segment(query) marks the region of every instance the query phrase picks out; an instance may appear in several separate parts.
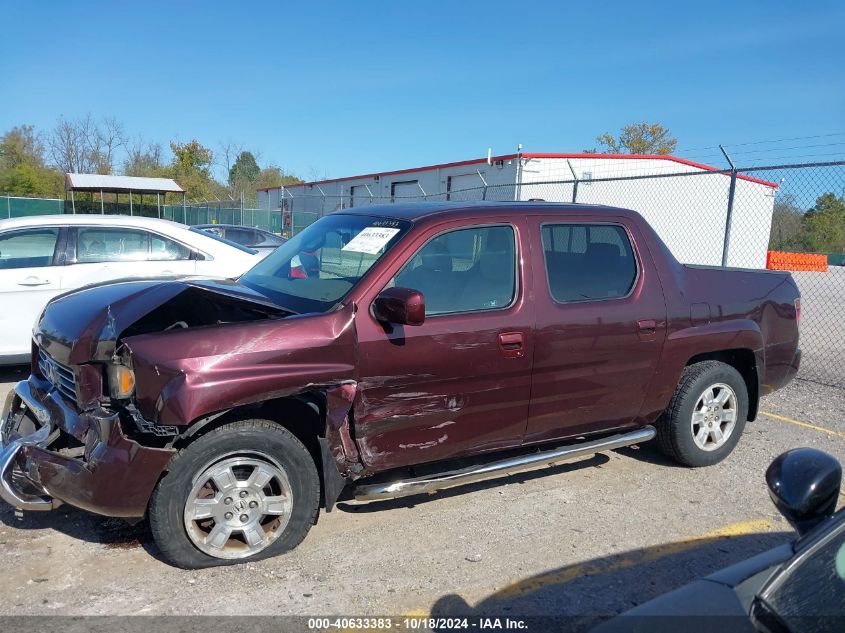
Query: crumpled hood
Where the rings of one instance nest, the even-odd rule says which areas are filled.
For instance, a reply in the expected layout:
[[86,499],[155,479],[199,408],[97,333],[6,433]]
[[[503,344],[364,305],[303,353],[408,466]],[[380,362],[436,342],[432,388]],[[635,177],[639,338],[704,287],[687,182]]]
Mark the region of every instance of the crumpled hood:
[[271,311],[286,312],[262,295],[232,280],[217,280],[187,277],[178,279],[168,278],[109,282],[89,286],[58,296],[49,303],[35,327],[34,336],[37,343],[59,361],[68,364],[80,364],[91,361],[106,361],[113,355],[116,343],[122,332],[155,309],[190,289],[262,307]]

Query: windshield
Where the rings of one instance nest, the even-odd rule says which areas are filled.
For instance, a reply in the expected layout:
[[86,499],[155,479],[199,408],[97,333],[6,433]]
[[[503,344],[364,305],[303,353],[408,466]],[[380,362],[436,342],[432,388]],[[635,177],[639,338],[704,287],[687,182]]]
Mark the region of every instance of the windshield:
[[296,312],[325,312],[338,303],[367,272],[410,228],[410,222],[387,218],[368,216],[333,214],[320,219],[289,240],[240,278],[240,283],[259,292],[281,306]]

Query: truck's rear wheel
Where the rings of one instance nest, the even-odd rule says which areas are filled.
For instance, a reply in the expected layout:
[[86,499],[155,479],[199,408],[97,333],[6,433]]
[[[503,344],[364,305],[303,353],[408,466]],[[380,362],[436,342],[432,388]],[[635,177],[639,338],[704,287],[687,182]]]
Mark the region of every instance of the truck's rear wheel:
[[744,379],[735,368],[717,361],[704,361],[686,367],[666,411],[657,424],[657,432],[659,443],[663,452],[680,463],[690,466],[706,466],[718,463],[730,454],[738,442],[746,423],[748,410],[748,392]]
[[265,420],[244,420],[220,427],[195,441],[179,453],[158,485],[150,502],[149,513],[153,536],[164,557],[175,565],[186,568],[199,568],[262,559],[290,550],[301,542],[314,522],[319,502],[319,479],[313,459],[301,442],[286,429]]

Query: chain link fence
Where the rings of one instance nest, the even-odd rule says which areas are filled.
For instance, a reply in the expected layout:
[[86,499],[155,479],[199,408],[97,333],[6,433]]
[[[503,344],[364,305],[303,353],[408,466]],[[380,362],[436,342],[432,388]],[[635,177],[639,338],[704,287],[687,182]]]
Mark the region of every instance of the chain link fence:
[[[802,294],[801,346],[804,353],[800,378],[845,389],[845,161],[714,171],[693,171],[645,176],[635,173],[607,178],[573,179],[564,177],[541,181],[488,186],[407,196],[336,196],[308,193],[283,197],[281,209],[244,209],[213,205],[161,205],[161,217],[188,224],[241,224],[293,236],[323,215],[354,206],[434,200],[485,201],[541,200],[617,206],[640,211],[682,263],[766,268],[768,251],[826,254],[828,265],[825,272],[792,272]],[[64,200],[0,197],[0,218],[68,212]],[[133,214],[157,217],[160,209],[149,204],[133,208]],[[128,204],[105,208],[106,213],[129,213]],[[98,200],[90,212],[101,213]]]
[[[131,204],[125,201],[101,201],[97,199],[77,199],[73,204],[78,214],[130,215],[139,217],[162,218],[190,225],[203,224],[235,224],[259,228],[276,233],[282,233],[282,217],[279,210],[219,206],[211,203],[186,205],[176,204],[157,204],[154,196],[146,201],[136,200]],[[73,213],[71,202],[66,200],[7,196],[1,196],[0,201],[0,219],[5,219],[32,216]],[[308,217],[299,221],[302,229],[315,218]]]

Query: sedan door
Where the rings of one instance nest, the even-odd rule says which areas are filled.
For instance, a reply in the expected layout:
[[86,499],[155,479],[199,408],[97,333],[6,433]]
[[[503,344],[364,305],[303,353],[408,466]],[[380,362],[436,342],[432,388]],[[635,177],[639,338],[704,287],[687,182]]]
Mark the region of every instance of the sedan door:
[[370,309],[371,296],[356,316],[359,347],[359,380],[355,427],[356,439],[365,463],[374,470],[417,464],[521,444],[527,418],[533,348],[533,305],[527,300],[531,267],[522,265],[522,220],[490,225],[475,225],[465,222],[430,230],[417,239],[412,250],[386,273],[391,276],[387,286],[407,287],[424,293],[427,317],[421,326],[388,325],[376,321]]
[[531,401],[526,442],[535,442],[628,426],[635,423],[656,370],[666,333],[666,307],[661,285],[648,252],[641,252],[636,246],[642,242],[636,229],[610,217],[531,216],[532,256],[537,280],[535,287],[537,317],[535,358]]
[[32,327],[44,305],[54,296],[60,292],[60,274],[63,268],[57,265],[61,252],[62,230],[58,227],[38,227],[36,228],[13,229],[0,233],[0,357],[6,362],[24,361],[30,356]]

